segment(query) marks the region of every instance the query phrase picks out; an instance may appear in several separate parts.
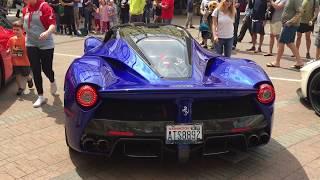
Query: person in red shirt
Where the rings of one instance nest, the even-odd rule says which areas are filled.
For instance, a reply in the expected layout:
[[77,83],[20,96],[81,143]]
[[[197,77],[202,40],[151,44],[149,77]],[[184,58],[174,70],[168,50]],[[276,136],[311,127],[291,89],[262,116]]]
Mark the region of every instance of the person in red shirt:
[[21,22],[17,21],[13,23],[13,30],[15,34],[16,35],[12,37],[8,40],[7,45],[7,49],[8,47],[7,53],[11,54],[14,73],[16,76],[16,81],[18,88],[17,95],[20,96],[23,92],[25,90],[26,82],[25,80],[27,80],[29,89],[30,88],[34,87],[33,86],[32,78],[30,74],[30,63],[27,55],[25,43],[25,37],[23,33],[23,26]]
[[38,98],[33,105],[34,109],[39,107],[46,102],[46,98],[44,98],[42,74],[42,70],[50,82],[50,91],[53,96],[57,91],[57,85],[56,85],[54,73],[52,65],[53,65],[54,49],[54,40],[52,34],[56,29],[55,25],[56,25],[55,15],[53,10],[48,3],[43,0],[27,0],[27,4],[23,11],[23,20],[24,24],[23,26],[26,33],[26,44],[27,52],[30,62],[32,68],[33,76],[38,95]]
[[162,0],[161,6],[162,8],[162,12],[161,16],[163,20],[163,23],[166,24],[171,24],[174,14],[174,0]]

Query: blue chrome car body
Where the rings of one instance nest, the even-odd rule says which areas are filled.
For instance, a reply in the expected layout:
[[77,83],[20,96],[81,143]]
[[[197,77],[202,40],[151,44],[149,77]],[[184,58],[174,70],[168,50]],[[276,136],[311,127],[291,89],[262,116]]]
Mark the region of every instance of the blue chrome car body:
[[[186,78],[169,79],[161,77],[145,60],[129,42],[121,36],[117,35],[106,42],[99,41],[93,38],[86,39],[85,53],[81,58],[75,59],[68,69],[65,79],[65,95],[64,100],[66,119],[66,135],[68,144],[71,148],[81,152],[85,152],[81,146],[81,142],[85,129],[94,117],[97,110],[102,103],[109,103],[103,99],[113,98],[138,100],[139,99],[150,99],[154,100],[161,99],[175,99],[178,110],[182,107],[187,106],[191,111],[193,99],[231,99],[235,97],[251,96],[256,94],[259,85],[263,83],[272,84],[266,73],[255,62],[243,59],[229,58],[222,57],[203,49],[194,39],[191,39],[190,53],[192,70],[191,76]],[[84,84],[90,84],[97,88],[100,100],[96,106],[90,109],[84,109],[79,106],[75,99],[75,95],[78,88]],[[256,99],[256,104],[267,123],[264,128],[268,130],[270,136],[273,116],[273,103],[267,104],[261,104]],[[186,117],[179,110],[177,118],[172,120],[174,123],[193,123],[192,111]],[[245,128],[241,126],[234,125],[234,128]],[[127,109],[123,109],[124,114]]]

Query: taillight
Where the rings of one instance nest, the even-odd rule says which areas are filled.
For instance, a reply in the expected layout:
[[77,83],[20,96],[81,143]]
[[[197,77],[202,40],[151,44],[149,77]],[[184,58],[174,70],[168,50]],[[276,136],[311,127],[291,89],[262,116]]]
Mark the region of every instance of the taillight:
[[76,100],[78,103],[80,105],[86,108],[88,108],[92,107],[96,104],[98,100],[98,96],[97,92],[95,88],[89,85],[84,85],[79,88],[76,94]]
[[260,85],[258,90],[257,97],[257,98],[260,103],[267,104],[273,102],[275,98],[275,94],[274,87],[268,84],[264,84]]

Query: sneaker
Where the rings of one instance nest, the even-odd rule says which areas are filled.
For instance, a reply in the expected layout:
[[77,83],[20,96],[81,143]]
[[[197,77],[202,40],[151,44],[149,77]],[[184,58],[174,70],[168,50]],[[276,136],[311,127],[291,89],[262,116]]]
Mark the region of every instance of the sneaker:
[[306,53],[306,57],[307,59],[311,59],[310,53]]
[[39,96],[37,100],[33,105],[34,108],[37,108],[46,103],[46,99],[42,96]]
[[20,88],[19,88],[16,94],[17,96],[21,96],[24,91],[24,89]]
[[56,82],[54,82],[50,84],[50,91],[52,95],[55,95],[57,91],[57,87]]
[[33,86],[33,80],[32,79],[27,81],[28,87],[28,88],[32,88]]

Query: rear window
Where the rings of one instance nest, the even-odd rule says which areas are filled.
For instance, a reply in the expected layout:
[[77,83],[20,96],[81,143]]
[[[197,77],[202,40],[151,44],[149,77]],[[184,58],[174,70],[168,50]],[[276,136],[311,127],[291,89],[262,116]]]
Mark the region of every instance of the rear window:
[[173,79],[182,78],[186,78],[190,77],[192,72],[191,61],[190,57],[191,55],[191,39],[189,34],[182,28],[171,25],[167,25],[165,26],[128,26],[120,28],[120,35],[126,39],[134,45],[134,47],[149,64],[153,70],[159,74],[163,78]]
[[179,39],[172,38],[168,37],[148,37],[150,38],[145,38],[141,40],[136,43],[139,48],[150,63],[153,68],[164,78],[185,78],[190,76],[191,70],[191,66],[189,60],[188,53],[188,49],[186,45],[186,41]]

